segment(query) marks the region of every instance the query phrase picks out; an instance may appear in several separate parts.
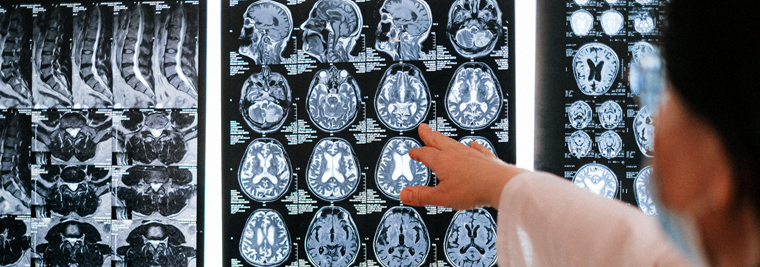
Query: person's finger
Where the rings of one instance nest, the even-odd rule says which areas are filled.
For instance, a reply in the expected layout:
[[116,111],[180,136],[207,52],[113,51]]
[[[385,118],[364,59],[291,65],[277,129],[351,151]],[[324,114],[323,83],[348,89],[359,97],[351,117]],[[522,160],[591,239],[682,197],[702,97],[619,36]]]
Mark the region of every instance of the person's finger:
[[408,153],[411,159],[420,162],[429,167],[434,163],[439,155],[440,152],[441,151],[433,147],[427,146],[408,150]]
[[470,147],[488,156],[495,156],[491,150],[484,146],[474,141],[470,143]]
[[426,146],[434,147],[442,150],[454,147],[463,145],[455,140],[448,137],[439,132],[434,131],[426,124],[424,123],[419,126],[418,131],[421,139],[422,139]]
[[400,195],[401,202],[406,205],[417,206],[434,205],[438,206],[437,200],[436,187],[420,186],[411,186],[403,189]]

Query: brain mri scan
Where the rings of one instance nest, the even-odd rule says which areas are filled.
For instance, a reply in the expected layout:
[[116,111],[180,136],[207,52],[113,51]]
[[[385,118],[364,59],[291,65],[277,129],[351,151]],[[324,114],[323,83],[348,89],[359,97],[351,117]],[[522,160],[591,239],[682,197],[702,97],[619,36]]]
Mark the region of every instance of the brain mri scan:
[[377,166],[375,175],[376,183],[381,192],[388,197],[395,200],[399,200],[400,193],[402,189],[408,186],[423,185],[427,185],[430,179],[430,174],[428,168],[421,163],[411,159],[408,153],[409,149],[418,148],[422,146],[414,139],[409,137],[393,137],[384,146]]
[[128,245],[119,247],[116,251],[118,255],[123,257],[124,261],[138,267],[151,267],[155,266],[168,267],[188,267],[191,260],[196,257],[196,252],[195,248],[186,245],[187,241],[184,233],[174,225],[151,221],[146,221],[141,225],[132,230],[128,235],[126,239]]
[[326,206],[319,209],[316,213],[308,229],[304,243],[308,258],[313,265],[317,267],[346,267],[354,263],[361,248],[359,232],[349,212],[341,207]]
[[634,181],[634,191],[639,208],[647,215],[657,215],[657,209],[650,190],[651,177],[652,173],[652,166],[648,166],[640,170]]
[[572,133],[570,137],[567,139],[567,143],[569,151],[570,151],[571,155],[579,159],[588,155],[591,150],[592,146],[592,140],[590,136],[583,130],[579,130]]
[[377,27],[375,48],[380,51],[384,52],[392,57],[394,61],[404,61],[419,60],[425,55],[421,50],[422,44],[427,38],[430,33],[432,25],[431,11],[429,6],[425,0],[385,0],[380,10],[380,15],[381,19]]
[[641,59],[655,54],[655,50],[654,46],[647,42],[641,41],[634,44],[631,50],[632,57],[632,61],[630,69],[629,78],[629,83],[632,95],[639,95],[641,90],[640,85],[641,78],[642,73],[640,73],[639,62]]
[[238,52],[254,60],[256,64],[266,65],[275,64],[279,64],[283,61],[282,54],[290,39],[293,26],[293,19],[290,11],[285,5],[269,0],[260,0],[249,5],[243,17],[244,21],[238,41],[240,45]]
[[132,210],[140,215],[147,216],[157,213],[165,217],[181,213],[189,204],[192,198],[196,195],[197,185],[193,184],[193,175],[190,170],[173,166],[168,167],[162,166],[134,166],[127,169],[127,173],[121,177],[121,182],[125,185],[116,187],[116,192],[118,199],[124,202],[125,206],[132,208]]
[[239,248],[240,254],[246,262],[254,266],[277,266],[282,264],[290,257],[291,251],[291,239],[290,234],[282,216],[277,211],[269,209],[258,209],[252,213],[246,222],[245,227],[241,236]]
[[570,105],[570,106],[567,110],[571,126],[576,129],[582,129],[588,126],[592,119],[592,110],[590,106],[585,101],[579,100]]
[[404,63],[398,63],[389,67],[381,80],[375,99],[375,106],[378,117],[383,124],[391,130],[400,131],[408,131],[417,127],[427,116],[431,99],[428,85],[419,68],[413,65]]
[[451,120],[460,128],[473,131],[482,129],[488,126],[496,120],[501,110],[503,97],[500,85],[493,71],[486,64],[479,62],[468,62],[461,65],[456,71],[450,83],[446,96],[446,110]]
[[643,34],[649,34],[653,32],[655,28],[655,21],[651,14],[648,12],[643,11],[634,16],[634,28],[638,33]]
[[496,223],[488,211],[484,209],[474,209],[476,210],[460,211],[455,214],[447,230],[444,241],[445,249],[445,255],[451,265],[455,267],[488,267],[492,266],[496,263],[497,255],[496,245],[497,229]]
[[127,158],[136,164],[149,165],[170,165],[194,161],[197,156],[192,148],[197,141],[197,127],[198,119],[196,114],[179,110],[147,110],[143,111],[132,109],[123,112],[120,127],[115,128],[121,151],[127,152]]
[[636,0],[637,3],[644,5],[650,4],[654,1],[652,0]]
[[643,155],[647,157],[652,157],[654,154],[654,128],[653,119],[651,115],[649,107],[643,107],[637,114],[635,118],[633,123],[634,133],[635,138],[638,146]]
[[28,226],[22,221],[10,216],[0,216],[0,266],[17,266],[21,261],[23,255],[31,246],[31,239],[27,232]]
[[286,78],[280,73],[272,72],[268,66],[263,65],[261,72],[253,73],[245,82],[241,90],[240,111],[246,122],[254,131],[264,134],[273,132],[279,130],[285,122],[291,111],[292,95],[292,91]]
[[332,133],[341,131],[354,121],[358,113],[358,106],[360,101],[361,92],[355,79],[345,70],[340,70],[333,66],[327,70],[319,70],[314,77],[310,85],[306,103],[308,110],[309,117],[315,125],[323,131]]
[[585,36],[589,34],[593,27],[594,18],[590,12],[581,9],[581,10],[576,11],[570,16],[571,27],[575,35],[580,36]]
[[349,196],[357,189],[360,180],[359,163],[358,159],[350,143],[344,139],[331,137],[320,140],[316,145],[311,156],[306,173],[307,177],[307,184],[310,190],[318,197],[326,201],[338,201],[346,199]]
[[612,86],[617,76],[619,67],[619,60],[617,54],[607,45],[600,43],[588,43],[580,48],[575,55],[573,59],[573,69],[575,78],[580,91],[585,94],[591,96],[598,96],[606,93]]
[[19,8],[7,8],[3,16],[0,16],[0,41],[0,50],[2,53],[0,60],[2,66],[0,70],[0,92],[3,96],[0,100],[0,109],[33,107],[31,81],[31,73],[23,69],[21,62],[28,62],[31,54],[30,46],[33,29],[28,25],[31,20],[31,16],[25,15],[23,9]]
[[623,118],[623,111],[619,104],[614,101],[610,100],[603,103],[600,107],[597,113],[598,113],[601,126],[606,129],[613,129],[619,125]]
[[487,139],[483,137],[477,136],[467,136],[460,139],[460,143],[470,146],[470,145],[473,141],[489,149],[494,155],[498,156],[495,149],[494,145]]
[[617,133],[613,131],[606,131],[599,136],[597,140],[597,145],[602,156],[608,159],[611,159],[617,157],[621,151],[623,146],[621,137]]
[[634,63],[638,64],[640,59],[644,57],[649,55],[653,55],[655,52],[654,46],[653,45],[649,43],[644,41],[641,41],[634,44],[632,49],[631,50],[633,61]]
[[113,124],[111,114],[107,112],[102,112],[95,110],[81,110],[59,111],[52,109],[40,111],[44,118],[37,124],[35,137],[39,143],[47,147],[35,151],[49,151],[55,164],[111,164],[113,145],[111,128]]
[[502,33],[502,14],[500,9],[496,0],[456,0],[452,5],[449,11],[449,19],[447,27],[447,34],[456,51],[462,56],[468,58],[476,58],[486,56],[492,52]]
[[242,160],[240,166],[238,173],[238,181],[245,194],[253,200],[261,202],[271,202],[281,197],[288,189],[291,181],[292,173],[292,169],[289,158],[282,144],[275,139],[269,138],[259,138],[250,143]]
[[573,178],[573,183],[577,186],[585,189],[595,194],[603,196],[609,199],[614,198],[617,192],[618,186],[617,176],[607,167],[603,165],[595,163],[591,163],[583,166],[578,170]]
[[344,0],[319,0],[314,5],[309,14],[309,18],[300,27],[303,31],[303,49],[307,53],[315,58],[320,62],[325,63],[349,62],[352,58],[350,54],[361,34],[361,30],[363,23],[362,13],[358,6],[354,1]]
[[374,237],[374,252],[379,263],[384,267],[399,267],[403,266],[418,267],[425,261],[430,249],[430,240],[427,227],[417,211],[411,207],[397,206],[389,209],[384,215],[380,222]]
[[624,16],[619,12],[615,10],[609,10],[602,13],[601,22],[602,27],[604,31],[607,35],[612,36],[616,35],[623,29],[624,23]]
[[[112,176],[110,170],[93,166],[77,165],[63,166],[51,165],[41,167],[42,172],[39,175],[41,179],[37,179],[35,186],[35,190],[45,201],[50,210],[60,216],[71,216],[75,214],[82,217],[93,215],[98,209],[101,206],[101,196],[109,193],[111,189],[111,180]],[[110,206],[110,203],[102,203],[104,205]]]
[[46,265],[43,266],[63,267],[76,266],[103,266],[104,258],[114,253],[110,246],[102,240],[102,235],[96,227],[87,222],[81,222],[74,220],[65,220],[50,228],[44,238],[47,243],[43,243],[36,246],[36,252],[42,254]]
[[591,2],[594,2],[591,0],[574,0],[575,3],[582,6],[587,5]]

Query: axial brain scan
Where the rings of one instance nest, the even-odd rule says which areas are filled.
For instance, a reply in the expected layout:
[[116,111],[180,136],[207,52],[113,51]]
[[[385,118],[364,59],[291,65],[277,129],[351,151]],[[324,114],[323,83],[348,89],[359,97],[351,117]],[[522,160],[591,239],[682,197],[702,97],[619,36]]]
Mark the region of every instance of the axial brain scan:
[[588,155],[591,150],[592,146],[592,140],[590,136],[585,132],[581,130],[578,130],[571,134],[567,141],[568,148],[572,156],[576,157],[579,159]]
[[634,135],[638,146],[643,155],[647,157],[652,157],[654,152],[654,130],[653,119],[651,115],[650,111],[648,107],[643,107],[637,114],[635,118],[633,123],[634,131]]
[[502,14],[500,9],[496,0],[457,0],[452,5],[449,11],[449,19],[447,27],[447,34],[456,51],[464,57],[471,58],[476,58],[488,55],[494,48],[502,33]]
[[281,55],[287,44],[290,39],[293,26],[293,19],[290,11],[285,5],[269,0],[260,0],[249,5],[244,15],[244,22],[239,39],[240,46],[239,53],[252,59],[258,64],[266,65],[271,64],[280,64],[283,59]]
[[593,28],[594,18],[590,12],[583,10],[579,10],[574,12],[571,16],[571,27],[575,35],[580,36],[586,36],[591,30]]
[[589,43],[581,47],[577,52],[573,59],[573,69],[575,78],[578,86],[582,93],[591,96],[598,96],[604,94],[610,89],[614,82],[618,73],[619,61],[617,54],[607,45],[600,43]]
[[378,163],[375,176],[377,185],[382,193],[394,200],[399,200],[400,193],[402,189],[408,186],[423,185],[427,185],[430,178],[429,169],[419,162],[412,160],[408,153],[409,149],[418,148],[422,146],[414,139],[409,137],[394,137],[389,140],[383,148],[381,156]]
[[355,260],[360,250],[360,239],[358,230],[349,212],[342,207],[326,206],[319,209],[315,215],[309,226],[304,244],[307,254],[311,263],[317,267],[346,267],[352,264]]
[[354,121],[358,113],[358,107],[361,95],[359,87],[355,79],[345,70],[340,70],[333,66],[327,70],[319,70],[314,77],[310,85],[307,100],[308,113],[310,118],[318,128],[324,131],[332,133],[341,131]]
[[631,49],[632,59],[629,76],[629,82],[632,94],[636,96],[640,94],[641,89],[640,87],[640,83],[643,79],[641,71],[640,72],[639,61],[642,59],[655,54],[655,50],[654,46],[647,42],[641,41],[636,43],[635,43]]
[[567,110],[571,126],[576,129],[581,129],[586,128],[592,119],[592,109],[585,101],[579,100],[570,105],[570,106]]
[[639,14],[635,16],[634,21],[634,29],[641,34],[648,34],[653,32],[655,28],[655,21],[654,19],[649,12],[640,12]]
[[599,136],[597,140],[597,145],[599,149],[601,155],[606,158],[611,159],[617,157],[622,149],[622,140],[616,132],[612,131],[606,131]]
[[623,15],[619,12],[615,10],[609,10],[604,12],[603,13],[601,19],[602,28],[606,34],[611,36],[616,35],[620,32],[624,25],[624,19]]
[[292,173],[289,157],[286,153],[282,144],[275,139],[269,138],[259,138],[250,143],[240,165],[238,176],[239,183],[245,194],[252,199],[261,202],[274,201],[283,195],[287,190],[290,184]]
[[403,63],[399,63],[390,66],[384,75],[380,83],[379,88],[375,97],[375,107],[380,121],[390,129],[398,131],[407,131],[416,128],[426,117],[428,113],[430,102],[430,94],[428,85],[420,70],[414,65]]
[[650,190],[650,186],[652,171],[652,166],[648,166],[640,170],[634,181],[634,190],[637,202],[639,207],[645,214],[650,215],[658,215],[657,210]]
[[350,143],[344,139],[338,138],[326,138],[319,141],[316,145],[311,156],[306,174],[308,187],[316,196],[326,201],[337,201],[344,200],[357,189],[359,182],[359,162],[353,149]]
[[432,21],[430,8],[425,0],[385,0],[380,10],[381,19],[376,32],[377,39],[375,45],[376,49],[386,53],[392,57],[394,61],[404,61],[419,60],[425,55],[421,50],[422,43],[427,39],[431,31]]
[[289,258],[291,251],[291,241],[290,234],[282,216],[277,211],[269,209],[258,209],[252,213],[246,222],[240,241],[239,250],[245,261],[254,266],[276,266],[283,263]]
[[618,126],[618,124],[622,121],[623,117],[623,113],[622,109],[618,103],[614,101],[610,100],[603,103],[602,104],[598,111],[599,118],[601,126],[606,129],[613,129]]
[[607,167],[603,165],[595,163],[591,163],[583,166],[578,170],[573,178],[573,183],[577,186],[585,189],[595,194],[603,196],[610,199],[614,198],[618,188],[618,183],[616,175]]
[[307,53],[323,63],[349,62],[352,58],[350,54],[361,34],[361,30],[363,23],[362,13],[358,6],[354,1],[344,0],[319,0],[314,5],[309,14],[309,18],[300,27],[303,31],[303,49]]
[[497,229],[496,223],[488,211],[484,209],[474,209],[476,210],[460,211],[455,214],[447,230],[444,242],[445,246],[445,255],[451,265],[455,267],[488,267],[492,266],[496,263],[497,255],[496,245]]
[[485,128],[496,120],[501,110],[503,97],[499,83],[493,71],[488,66],[483,63],[477,62],[468,62],[461,65],[455,73],[449,85],[446,97],[446,109],[450,119],[459,127],[466,130],[479,130]]
[[460,143],[470,146],[470,145],[473,141],[489,149],[494,155],[498,156],[496,152],[495,148],[491,142],[487,139],[483,137],[477,136],[467,136],[460,139]]
[[276,131],[282,126],[290,114],[292,99],[292,91],[285,77],[279,73],[271,72],[270,68],[264,65],[261,72],[252,74],[245,82],[242,88],[240,103],[240,111],[248,125],[255,131],[261,133],[268,133]]
[[389,209],[384,215],[380,222],[375,234],[374,241],[374,251],[378,261],[384,267],[399,267],[403,266],[414,267],[418,267],[423,263],[429,252],[430,246],[430,240],[427,227],[417,211],[411,207],[397,206]]

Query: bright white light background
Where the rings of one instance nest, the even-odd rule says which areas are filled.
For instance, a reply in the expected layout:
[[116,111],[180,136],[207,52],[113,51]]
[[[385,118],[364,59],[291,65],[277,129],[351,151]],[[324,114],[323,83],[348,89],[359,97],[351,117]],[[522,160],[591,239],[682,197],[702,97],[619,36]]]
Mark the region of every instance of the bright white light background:
[[[207,23],[206,50],[207,54],[206,117],[205,209],[204,252],[204,266],[222,266],[223,262],[222,251],[222,211],[221,146],[224,139],[221,135],[222,124],[221,117],[221,90],[228,90],[221,87],[221,61],[222,55],[220,42],[221,38],[221,3],[210,0],[207,9],[208,16]],[[533,170],[534,148],[535,86],[536,8],[536,0],[515,0],[516,19],[515,20],[516,50],[513,54],[516,58],[516,138],[517,154],[516,165],[522,168]]]

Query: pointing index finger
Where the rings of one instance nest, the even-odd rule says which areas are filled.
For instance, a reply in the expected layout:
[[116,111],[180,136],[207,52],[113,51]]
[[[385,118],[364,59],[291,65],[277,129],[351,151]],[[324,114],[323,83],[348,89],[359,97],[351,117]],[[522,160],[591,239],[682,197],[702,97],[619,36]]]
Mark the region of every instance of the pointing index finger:
[[423,123],[418,129],[420,137],[424,142],[426,146],[434,147],[440,150],[454,148],[458,146],[464,146],[461,143],[444,135],[439,132],[433,131],[427,124]]

